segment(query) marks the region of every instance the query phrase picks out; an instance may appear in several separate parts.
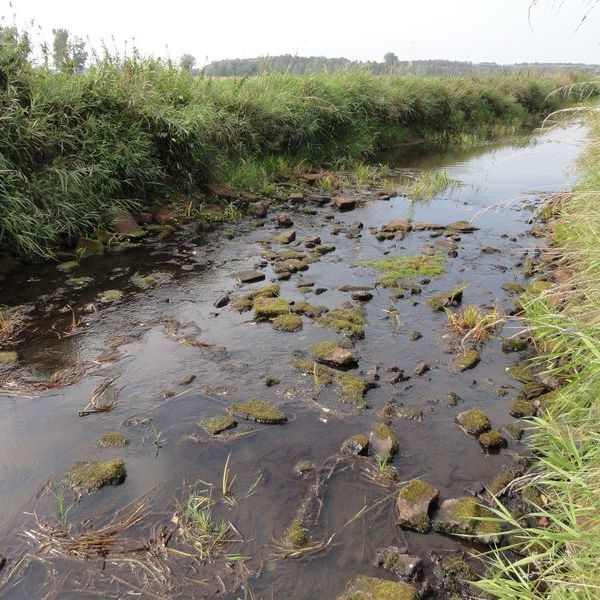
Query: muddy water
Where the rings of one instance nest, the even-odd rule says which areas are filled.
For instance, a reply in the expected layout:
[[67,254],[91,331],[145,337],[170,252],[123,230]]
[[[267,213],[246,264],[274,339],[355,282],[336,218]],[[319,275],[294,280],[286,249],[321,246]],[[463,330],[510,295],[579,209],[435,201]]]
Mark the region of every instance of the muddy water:
[[[475,405],[486,411],[495,428],[513,420],[506,409],[520,387],[504,371],[517,357],[502,353],[498,335],[482,348],[482,362],[473,370],[458,374],[451,368],[455,355],[447,335],[445,313],[433,313],[424,302],[428,296],[466,282],[465,303],[512,308],[514,302],[500,287],[507,281],[525,282],[516,264],[539,243],[527,233],[530,208],[543,193],[567,189],[574,179],[570,169],[585,140],[585,130],[574,124],[538,137],[527,148],[497,145],[469,154],[439,153],[397,159],[396,166],[414,169],[442,167],[465,185],[423,204],[400,198],[367,201],[354,211],[334,214],[332,207],[319,208],[316,217],[292,212],[298,241],[315,234],[337,249],[281,285],[281,296],[337,308],[351,297],[338,289],[346,284],[372,286],[378,274],[357,265],[360,260],[415,254],[432,242],[427,231],[409,233],[405,239],[380,242],[367,230],[397,218],[448,223],[461,219],[471,220],[480,230],[461,237],[457,258],[448,258],[446,273],[423,285],[422,294],[391,302],[388,290],[376,289],[366,308],[366,337],[355,344],[361,374],[378,366],[381,380],[366,396],[370,408],[360,411],[340,402],[333,388],[316,388],[312,378],[298,373],[289,364],[296,354],[337,335],[306,318],[300,333],[275,332],[268,323],[253,323],[251,314],[212,306],[215,300],[227,292],[246,293],[265,284],[237,285],[230,273],[258,266],[270,281],[275,275],[260,257],[262,244],[276,232],[273,216],[262,226],[246,220],[196,237],[184,233],[166,242],[84,260],[74,276],[91,276],[94,282],[80,290],[70,289],[54,266],[31,266],[1,281],[2,304],[36,306],[25,340],[17,347],[21,365],[6,377],[42,380],[63,367],[86,365],[89,371],[75,384],[53,390],[0,394],[0,552],[10,559],[1,574],[12,574],[2,593],[8,598],[64,598],[123,597],[128,592],[139,597],[336,598],[356,573],[392,577],[371,565],[377,546],[404,545],[425,560],[426,577],[431,575],[428,553],[471,549],[469,545],[446,536],[405,532],[394,524],[394,488],[372,482],[365,475],[366,459],[340,459],[340,444],[350,435],[369,431],[389,399],[423,409],[423,421],[390,419],[401,446],[394,463],[400,482],[421,475],[439,488],[442,499],[464,494],[477,482],[487,482],[524,447],[513,439],[499,454],[487,454],[453,422],[457,413]],[[66,520],[75,531],[106,524],[113,513],[146,495],[151,505],[145,521],[128,533],[138,542],[172,528],[172,515],[197,481],[215,483],[213,517],[233,522],[238,533],[224,551],[247,560],[217,558],[200,565],[175,532],[168,545],[184,553],[161,554],[155,561],[165,567],[160,578],[135,562],[63,559],[21,535],[40,524],[56,522],[56,502],[43,486],[50,480],[59,483],[74,462],[118,457],[125,459],[128,477],[123,485],[108,487],[73,504]],[[288,423],[277,427],[242,422],[232,435],[211,439],[197,424],[198,420],[223,413],[227,404],[257,396],[275,402],[288,414]],[[327,550],[300,558],[275,558],[285,530],[307,498],[311,499],[310,544],[337,533]],[[77,416],[99,384],[115,376],[121,391],[118,406],[109,413]],[[106,289],[123,289],[124,299],[88,315],[82,308]],[[124,449],[100,449],[95,440],[108,430],[124,431],[133,441]],[[234,506],[219,501],[224,465],[229,455]],[[131,276],[163,272],[165,281],[145,291],[134,287]],[[307,478],[298,477],[292,468],[301,459],[323,467]],[[349,227],[355,220],[364,223],[361,237],[331,234],[333,227]],[[385,382],[385,371],[399,366],[411,379],[393,385]],[[303,278],[326,290],[320,295],[300,293],[296,285]],[[181,337],[226,348],[226,353],[182,344]],[[66,335],[71,319],[68,304],[83,321],[75,335]],[[412,374],[418,361],[426,361],[432,369],[420,378]],[[451,408],[442,399],[451,390],[463,399]],[[131,336],[115,352],[108,351],[115,336]],[[508,321],[502,335],[518,332],[518,323]],[[372,507],[363,517],[346,524],[364,506]],[[266,387],[267,375],[281,380],[279,385]],[[196,375],[191,385],[177,383],[188,374]],[[400,325],[388,312],[393,305],[400,314]],[[496,391],[504,385],[510,392],[502,398]],[[423,335],[418,341],[410,340],[414,329]],[[231,241],[222,235],[223,230],[236,233]],[[498,248],[498,253],[482,253],[484,247]],[[253,495],[243,497],[258,478]]]

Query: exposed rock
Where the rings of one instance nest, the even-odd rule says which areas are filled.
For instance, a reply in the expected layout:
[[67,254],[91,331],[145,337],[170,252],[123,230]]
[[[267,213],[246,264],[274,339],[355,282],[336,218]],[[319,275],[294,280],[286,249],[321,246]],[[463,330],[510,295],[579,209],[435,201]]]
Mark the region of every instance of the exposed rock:
[[251,283],[261,281],[265,279],[265,275],[263,272],[252,270],[246,270],[232,273],[231,277],[238,279],[242,283]]
[[193,373],[188,373],[188,374],[184,376],[177,381],[177,384],[182,386],[189,385],[196,379],[196,375]]
[[212,435],[218,435],[223,432],[231,429],[237,427],[237,422],[231,415],[221,415],[199,421],[199,425],[208,433]]
[[502,341],[502,351],[506,353],[515,352],[519,352],[527,348],[529,344],[530,340],[527,336],[517,336],[519,337],[503,338]]
[[222,199],[229,200],[233,200],[238,198],[239,194],[234,190],[226,186],[214,184],[209,184],[207,187],[209,191],[218,197]]
[[422,533],[427,532],[430,528],[430,511],[434,508],[438,500],[439,492],[433,485],[421,479],[414,479],[400,490],[397,502],[397,509],[399,517],[399,524],[404,527],[410,528]]
[[368,455],[369,447],[369,437],[363,434],[356,434],[344,441],[341,447],[341,453],[346,455],[357,456],[364,456]]
[[293,203],[302,203],[304,200],[304,194],[301,192],[294,192],[289,195],[289,200]]
[[458,287],[450,291],[431,296],[427,299],[427,303],[432,310],[441,311],[446,308],[459,306],[462,300],[464,289],[463,287]]
[[425,361],[421,361],[419,362],[418,362],[414,370],[414,374],[417,376],[421,376],[430,371],[430,367]]
[[356,291],[351,294],[352,299],[358,301],[362,302],[366,302],[370,301],[373,297],[373,294],[370,292],[362,290],[358,291]]
[[259,423],[270,424],[278,424],[285,423],[287,419],[286,415],[276,406],[259,398],[255,398],[243,402],[230,404],[228,411],[235,416],[248,420],[252,420]]
[[415,231],[434,230],[441,230],[445,229],[445,226],[441,224],[433,222],[423,222],[419,223],[415,223],[411,226]]
[[349,367],[357,364],[358,360],[348,349],[341,347],[336,341],[324,341],[316,344],[311,348],[311,353],[317,362],[339,368]]
[[289,229],[283,231],[274,237],[274,243],[284,244],[288,244],[292,242],[296,239],[296,233],[294,229]]
[[509,283],[502,284],[501,288],[511,294],[516,294],[514,295],[522,294],[525,290],[525,288],[521,285],[515,282],[507,282]]
[[469,583],[477,580],[477,574],[469,564],[459,556],[446,556],[446,555],[436,561],[436,566],[434,571],[441,583],[443,591],[453,595],[450,597],[453,599],[476,597],[478,590]]
[[396,417],[408,420],[421,421],[423,420],[423,411],[420,407],[413,405],[403,405],[398,407],[396,411]]
[[255,202],[250,204],[248,208],[249,213],[254,216],[258,218],[265,218],[268,213],[268,206],[269,206],[266,202],[261,201]]
[[161,205],[154,215],[157,222],[161,224],[166,224],[173,225],[176,221],[175,216],[175,212],[172,206],[165,205]]
[[315,470],[316,466],[314,462],[306,460],[300,460],[295,464],[294,469],[294,473],[298,476],[304,476],[310,473]]
[[328,196],[317,194],[310,194],[312,195],[308,195],[307,199],[311,202],[319,205],[323,205],[327,203],[332,199]]
[[64,272],[68,272],[72,270],[80,267],[80,265],[78,261],[74,260],[70,260],[70,261],[63,262],[57,265],[57,270]]
[[337,289],[339,290],[337,291],[344,292],[367,291],[373,290],[373,287],[369,286],[353,285],[347,284]]
[[290,227],[293,225],[293,221],[289,213],[285,212],[282,212],[277,215],[277,220],[278,226],[285,227]]
[[382,230],[387,232],[408,231],[411,227],[409,221],[404,219],[394,219],[382,227]]
[[478,408],[474,408],[460,413],[456,416],[456,421],[466,433],[473,435],[479,435],[491,429],[491,422],[485,413]]
[[104,462],[93,461],[79,464],[73,467],[69,473],[68,477],[71,484],[80,491],[90,493],[96,491],[105,486],[112,485],[117,485],[123,483],[126,477],[126,471],[124,462],[121,458],[117,458],[110,461]]
[[98,302],[107,304],[119,301],[123,298],[124,293],[120,290],[113,289],[111,290],[106,290],[100,294],[97,298]]
[[448,392],[445,397],[445,401],[447,405],[447,406],[452,407],[456,406],[461,400],[460,396],[454,392]]
[[420,578],[422,571],[422,562],[419,557],[410,555],[396,546],[389,546],[382,548],[378,548],[376,552],[376,557],[374,561],[374,566],[389,570],[395,573],[401,581],[408,582],[414,581]]
[[457,221],[448,225],[447,228],[448,230],[457,231],[461,233],[469,233],[478,230],[478,228],[473,226],[472,224],[467,221]]
[[327,314],[322,316],[317,319],[318,324],[344,334],[353,339],[364,339],[364,333],[365,319],[363,309],[359,308],[341,308],[330,310]]
[[488,519],[494,516],[490,510],[480,504],[476,498],[469,496],[445,500],[432,521],[433,529],[439,532],[454,535],[466,535],[485,543],[499,543],[501,532],[500,524],[496,521],[480,519]]
[[341,211],[347,211],[355,209],[356,205],[356,200],[353,198],[345,196],[336,196],[334,199],[334,203],[337,208]]
[[289,300],[280,297],[274,298],[260,296],[254,299],[253,304],[254,317],[257,319],[272,319],[278,316],[290,313],[289,312]]
[[520,418],[527,417],[531,417],[535,416],[537,412],[537,408],[533,402],[518,397],[514,399],[509,408],[509,412],[513,417]]
[[487,450],[496,450],[505,446],[506,446],[506,439],[497,431],[490,430],[479,435],[478,440],[481,445]]
[[321,238],[318,236],[310,236],[306,238],[304,243],[307,248],[313,248],[321,244]]
[[399,448],[398,438],[386,424],[377,424],[371,432],[370,439],[370,446],[376,458],[382,463],[388,464],[398,452]]
[[412,341],[416,341],[422,338],[422,334],[418,331],[417,332],[416,330],[411,332],[410,338]]
[[230,300],[230,296],[229,294],[225,294],[216,300],[212,305],[216,308],[221,308],[229,304]]
[[418,600],[419,596],[417,589],[412,585],[402,582],[397,582],[373,577],[359,576],[354,579],[347,590],[338,600]]
[[132,237],[141,237],[145,235],[145,233],[129,212],[125,211],[115,218],[114,225],[114,229],[116,233]]

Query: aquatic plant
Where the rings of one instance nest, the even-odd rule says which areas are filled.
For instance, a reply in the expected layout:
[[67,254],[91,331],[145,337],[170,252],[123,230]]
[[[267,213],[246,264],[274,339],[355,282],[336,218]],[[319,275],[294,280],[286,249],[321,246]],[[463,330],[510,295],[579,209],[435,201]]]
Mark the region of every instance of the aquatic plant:
[[399,283],[419,277],[428,276],[432,277],[437,276],[443,273],[445,269],[445,260],[443,255],[439,254],[432,255],[420,255],[401,257],[389,257],[375,261],[361,261],[360,266],[375,268],[385,274],[376,282],[384,287],[394,287]]
[[448,326],[450,330],[462,336],[464,341],[470,341],[474,343],[484,343],[488,339],[492,332],[498,328],[505,319],[496,307],[486,312],[478,306],[470,304],[455,312],[445,308],[448,321]]
[[413,200],[430,200],[448,189],[452,190],[462,185],[460,181],[450,177],[446,171],[440,170],[433,171],[429,170],[421,171],[415,178],[411,178],[407,184],[403,186],[402,191],[407,197]]

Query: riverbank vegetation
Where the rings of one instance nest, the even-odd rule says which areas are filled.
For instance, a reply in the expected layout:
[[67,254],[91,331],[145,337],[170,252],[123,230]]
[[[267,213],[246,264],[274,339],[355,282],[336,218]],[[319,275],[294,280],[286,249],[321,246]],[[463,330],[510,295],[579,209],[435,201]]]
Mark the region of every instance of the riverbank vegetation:
[[[532,471],[514,484],[529,501],[530,514],[517,516],[500,505],[497,510],[499,516],[510,524],[514,549],[521,555],[517,561],[509,560],[504,551],[493,551],[492,556],[492,574],[478,585],[499,599],[590,599],[600,596],[600,573],[597,566],[600,553],[600,499],[598,492],[600,483],[600,118],[593,116],[591,144],[581,163],[582,180],[575,192],[551,199],[541,211],[551,228],[551,245],[546,254],[547,262],[539,267],[541,277],[552,275],[554,283],[536,291],[532,286],[523,298],[524,313],[540,355],[532,364],[547,381],[559,385],[558,389],[548,394],[536,417],[531,419],[532,433],[531,443],[536,456]],[[527,521],[536,523],[535,527],[526,526]]]
[[109,228],[115,213],[126,208],[142,209],[178,195],[200,196],[205,183],[215,182],[246,186],[246,191],[269,192],[268,183],[282,180],[293,186],[294,175],[311,167],[324,165],[342,168],[391,144],[447,140],[466,133],[511,132],[538,122],[540,116],[570,103],[572,97],[554,91],[574,82],[576,75],[539,76],[522,73],[507,76],[458,78],[423,78],[374,75],[360,72],[307,76],[276,75],[237,79],[214,79],[192,76],[189,71],[166,62],[135,57],[123,59],[107,56],[98,60],[84,73],[55,71],[31,63],[29,39],[11,28],[3,28],[0,55],[0,169],[1,173],[0,253],[24,256],[50,256],[53,251],[100,227]]

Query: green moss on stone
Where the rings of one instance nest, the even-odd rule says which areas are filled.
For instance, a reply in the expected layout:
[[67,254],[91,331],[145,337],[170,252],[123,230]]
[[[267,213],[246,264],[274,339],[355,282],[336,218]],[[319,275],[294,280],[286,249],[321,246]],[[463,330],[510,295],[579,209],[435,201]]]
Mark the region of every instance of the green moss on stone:
[[369,384],[363,379],[349,373],[336,373],[336,380],[340,387],[340,396],[343,401],[352,403],[361,408],[366,408],[367,404],[364,398],[365,393],[369,388]]
[[407,583],[395,581],[391,581],[373,577],[359,576],[352,583],[346,593],[341,596],[339,600],[418,600],[419,596],[415,587]]
[[65,272],[67,272],[80,267],[80,266],[79,262],[75,260],[70,260],[72,261],[67,261],[59,264],[56,268],[60,271]]
[[357,358],[349,351],[342,347],[335,341],[323,341],[314,345],[311,349],[311,353],[318,362],[329,364],[340,367],[348,367],[357,364]]
[[516,295],[521,294],[525,291],[525,288],[521,285],[515,282],[506,282],[508,283],[502,284],[501,288],[508,293]]
[[518,363],[507,368],[507,373],[522,383],[526,383],[534,380],[533,372],[530,367],[522,363]]
[[379,284],[385,287],[394,287],[400,282],[420,277],[428,276],[432,277],[437,276],[443,273],[445,269],[445,260],[443,254],[434,254],[432,255],[420,255],[404,257],[389,257],[376,261],[364,261],[358,264],[362,266],[375,268],[379,271],[384,273],[383,277],[378,280]]
[[364,338],[364,327],[366,323],[363,310],[357,307],[345,309],[334,309],[325,315],[318,318],[317,322],[323,326],[344,334],[351,338],[358,339]]
[[311,472],[315,470],[315,465],[312,461],[304,460],[300,460],[295,464],[294,468],[294,472],[298,475],[304,475]]
[[371,444],[376,455],[381,462],[387,463],[391,462],[394,457],[397,453],[399,449],[399,442],[395,433],[386,424],[380,423],[373,426]]
[[473,368],[480,362],[481,358],[480,352],[475,349],[470,349],[456,359],[454,364],[456,369],[462,372]]
[[199,421],[199,425],[208,433],[212,435],[217,435],[225,431],[237,427],[237,422],[231,415],[220,415]]
[[281,315],[288,314],[290,304],[288,300],[284,298],[277,298],[259,297],[254,299],[253,303],[254,317],[256,319],[271,319]]
[[257,290],[239,297],[232,304],[233,308],[241,312],[252,308],[254,300],[260,297],[270,298],[274,298],[278,296],[280,292],[280,286],[277,284],[270,284],[260,288]]
[[267,424],[276,424],[285,423],[287,419],[286,415],[276,406],[259,398],[255,398],[239,403],[233,403],[227,408],[231,413],[241,418]]
[[456,418],[456,420],[468,434],[478,435],[491,429],[491,424],[489,419],[483,411],[477,408],[474,408],[459,414]]
[[117,458],[110,461],[102,462],[93,461],[77,465],[71,469],[68,476],[72,485],[81,491],[90,493],[96,491],[105,486],[110,485],[117,485],[123,483],[126,477],[126,471],[124,462],[121,458]]
[[130,443],[130,438],[126,435],[120,432],[113,431],[109,431],[104,433],[97,441],[97,445],[101,447],[108,448],[127,447]]
[[295,332],[301,330],[303,325],[301,317],[297,315],[291,314],[283,314],[273,318],[272,323],[273,329],[282,331],[291,332]]
[[301,359],[297,359],[291,364],[294,368],[304,374],[316,376],[319,385],[330,385],[334,379],[334,371],[322,365],[320,365],[314,362]]
[[445,308],[449,307],[458,306],[462,300],[465,287],[457,287],[450,291],[431,296],[427,299],[427,303],[430,308],[435,311],[441,311]]
[[102,303],[109,303],[116,302],[122,299],[123,295],[123,291],[114,289],[112,290],[107,290],[103,292],[98,296],[98,300]]
[[511,338],[502,338],[502,348],[503,352],[507,353],[512,352],[519,352],[527,348],[529,344],[529,339],[526,337],[515,337]]
[[509,408],[509,413],[516,418],[529,417],[535,416],[537,409],[534,403],[524,399],[520,398],[516,398],[511,404]]
[[316,306],[306,301],[302,301],[290,307],[293,313],[302,314],[308,317],[313,319],[318,317],[328,312],[328,308],[324,306]]
[[478,438],[479,443],[485,448],[489,450],[497,449],[502,447],[506,445],[506,441],[504,437],[497,431],[492,430],[487,432],[482,433]]
[[429,483],[421,479],[414,479],[400,490],[399,495],[408,505],[413,506],[419,504],[429,499],[434,495],[437,495],[437,489]]

